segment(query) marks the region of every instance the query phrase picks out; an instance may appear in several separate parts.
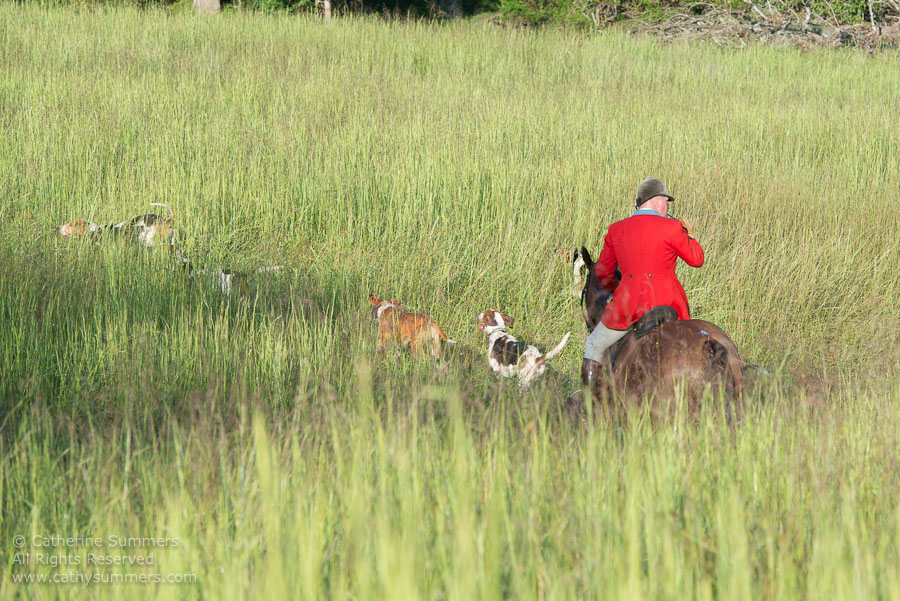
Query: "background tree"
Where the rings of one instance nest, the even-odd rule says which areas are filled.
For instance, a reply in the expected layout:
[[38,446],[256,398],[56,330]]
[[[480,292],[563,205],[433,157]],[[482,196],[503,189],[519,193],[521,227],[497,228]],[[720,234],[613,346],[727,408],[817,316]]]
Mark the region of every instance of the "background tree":
[[220,0],[193,0],[193,9],[199,13],[218,13],[221,9]]

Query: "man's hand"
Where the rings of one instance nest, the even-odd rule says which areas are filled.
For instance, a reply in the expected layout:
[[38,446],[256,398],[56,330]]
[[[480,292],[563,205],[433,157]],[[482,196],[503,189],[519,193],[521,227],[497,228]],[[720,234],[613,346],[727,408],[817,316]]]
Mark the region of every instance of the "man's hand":
[[685,229],[687,233],[689,238],[695,239],[692,223],[688,220],[683,218],[679,218],[679,221],[684,229]]

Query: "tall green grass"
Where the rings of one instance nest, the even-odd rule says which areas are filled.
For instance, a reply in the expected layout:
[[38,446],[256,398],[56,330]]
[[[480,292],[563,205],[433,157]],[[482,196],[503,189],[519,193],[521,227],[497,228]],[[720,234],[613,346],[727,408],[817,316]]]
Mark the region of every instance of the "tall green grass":
[[[64,11],[0,4],[0,559],[0,597],[315,598],[567,598],[900,598],[898,299],[898,56],[840,52],[797,53],[755,46],[738,53],[707,46],[659,46],[614,32],[588,37],[557,32],[501,31],[463,22],[445,25],[233,15],[207,19],[152,10]],[[700,419],[661,422],[648,413],[572,419],[561,401],[576,386],[584,329],[571,290],[571,272],[550,251],[583,243],[596,253],[606,224],[628,215],[636,183],[651,173],[664,179],[676,197],[675,214],[693,219],[708,260],[701,270],[679,269],[696,317],[716,322],[732,335],[747,360],[768,366],[776,376],[751,386],[747,414],[735,428],[725,424],[712,397]],[[184,585],[57,586],[13,584],[13,574],[61,570],[15,564],[14,536],[177,536],[181,545],[155,553],[159,573],[196,573],[198,582]],[[196,265],[242,269],[284,262],[290,270],[255,278],[250,299],[224,298],[209,279],[185,277],[164,251],[145,252],[124,241],[87,242],[59,239],[52,227],[75,217],[113,223],[148,210],[149,201],[174,205],[181,247]],[[516,336],[548,348],[569,329],[577,333],[543,383],[524,397],[488,373],[474,314],[491,306],[517,317]],[[372,291],[430,313],[460,345],[443,370],[394,350],[378,355],[366,297]]]

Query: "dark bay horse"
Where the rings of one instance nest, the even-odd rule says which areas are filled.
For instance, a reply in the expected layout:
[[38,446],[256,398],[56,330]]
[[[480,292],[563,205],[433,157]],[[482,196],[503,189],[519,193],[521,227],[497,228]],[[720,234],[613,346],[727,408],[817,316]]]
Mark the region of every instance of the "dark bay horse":
[[[740,401],[744,386],[743,364],[735,345],[725,332],[716,325],[706,321],[690,319],[663,322],[641,337],[627,336],[617,354],[611,374],[606,376],[608,390],[593,392],[599,395],[615,391],[628,397],[642,398],[654,394],[657,400],[672,397],[678,387],[683,386],[687,398],[691,399],[691,412],[699,411],[699,401],[706,387],[710,386],[714,393],[721,391],[730,404]],[[585,322],[589,331],[594,330],[612,296],[602,288],[594,273],[594,262],[586,249],[582,247],[582,257],[588,269],[581,297]]]

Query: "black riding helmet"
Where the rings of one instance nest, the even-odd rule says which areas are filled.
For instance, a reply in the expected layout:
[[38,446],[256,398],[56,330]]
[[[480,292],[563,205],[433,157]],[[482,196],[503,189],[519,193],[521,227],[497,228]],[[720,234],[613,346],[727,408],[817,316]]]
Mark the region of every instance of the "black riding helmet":
[[657,196],[665,196],[670,202],[675,200],[670,194],[665,184],[659,179],[652,177],[648,177],[640,183],[637,190],[636,207],[638,207],[648,200]]

